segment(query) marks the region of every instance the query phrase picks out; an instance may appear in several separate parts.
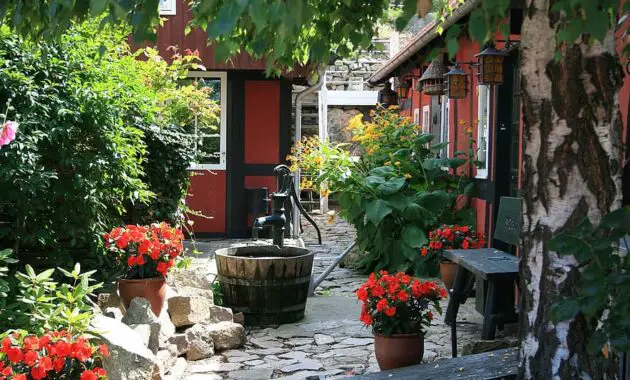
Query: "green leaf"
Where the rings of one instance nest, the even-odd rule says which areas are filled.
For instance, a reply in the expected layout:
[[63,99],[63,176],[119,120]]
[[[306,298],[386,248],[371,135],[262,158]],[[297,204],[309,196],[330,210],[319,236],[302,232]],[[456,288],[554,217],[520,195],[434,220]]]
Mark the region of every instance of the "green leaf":
[[212,19],[207,29],[207,33],[209,37],[214,39],[233,30],[245,8],[247,2],[243,0],[225,2],[218,12],[216,17]]
[[381,166],[370,170],[369,175],[374,176],[384,177],[386,178],[394,174],[394,169],[390,166]]
[[372,188],[376,189],[379,185],[382,185],[386,183],[386,179],[382,177],[378,176],[373,176],[373,175],[365,178],[365,184]]
[[428,210],[433,212],[440,213],[444,211],[448,207],[450,202],[450,198],[449,194],[444,191],[440,190],[441,191],[428,192],[419,194],[416,199],[417,203],[422,206]]
[[380,185],[376,188],[377,192],[381,195],[385,196],[393,194],[400,191],[404,187],[406,182],[405,178],[399,177],[395,177]]
[[365,216],[365,220],[372,223],[376,226],[388,215],[394,210],[389,205],[385,200],[378,199],[367,204],[366,212]]
[[417,137],[415,138],[414,143],[417,145],[424,145],[432,141],[435,137],[433,134],[423,133]]
[[404,243],[413,248],[420,248],[428,244],[428,240],[425,234],[421,229],[414,225],[408,225],[403,228],[402,234],[402,239]]

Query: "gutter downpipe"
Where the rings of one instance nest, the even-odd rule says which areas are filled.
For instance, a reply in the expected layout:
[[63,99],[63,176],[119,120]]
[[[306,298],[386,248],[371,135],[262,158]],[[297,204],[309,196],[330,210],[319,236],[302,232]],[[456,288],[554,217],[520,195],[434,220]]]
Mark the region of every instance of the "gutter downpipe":
[[[301,141],[302,137],[301,133],[302,121],[302,102],[305,97],[315,92],[321,88],[325,81],[325,72],[322,72],[318,81],[316,84],[302,91],[296,96],[295,103],[296,114],[295,119],[295,132],[294,145]],[[293,217],[293,238],[298,239],[300,232],[300,213],[298,207],[294,204]],[[294,176],[294,184],[299,196],[300,182],[300,170],[298,166]]]
[[468,0],[455,10],[452,15],[445,20],[442,24],[435,22],[428,32],[420,36],[418,39],[402,48],[397,55],[396,55],[368,79],[368,82],[374,85],[381,83],[392,73],[397,67],[403,63],[434,39],[440,35],[437,32],[437,26],[442,25],[443,29],[445,30],[474,9],[482,0]]

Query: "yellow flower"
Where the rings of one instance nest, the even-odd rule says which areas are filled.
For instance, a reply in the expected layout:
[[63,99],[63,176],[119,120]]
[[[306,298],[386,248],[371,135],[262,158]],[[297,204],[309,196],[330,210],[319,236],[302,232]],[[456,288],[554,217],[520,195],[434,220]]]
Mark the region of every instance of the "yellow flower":
[[409,173],[405,173],[404,176],[407,180],[408,179],[412,178],[412,175]]
[[297,171],[298,167],[297,168],[297,164],[292,164],[289,169],[290,169],[291,172],[293,172]]
[[316,156],[314,159],[315,164],[320,165],[322,164],[322,158],[320,156]]
[[390,166],[391,164],[392,163],[388,161],[383,164],[386,166]]
[[328,213],[328,224],[333,224],[336,218],[336,213],[335,215],[334,211],[332,211]]
[[329,194],[329,190],[324,188],[320,192],[320,196],[323,197],[327,197]]
[[400,166],[401,162],[400,164],[400,161],[397,161],[393,164],[396,166]]
[[473,127],[469,127],[465,129],[466,133],[471,134],[472,134],[473,129],[471,128]]

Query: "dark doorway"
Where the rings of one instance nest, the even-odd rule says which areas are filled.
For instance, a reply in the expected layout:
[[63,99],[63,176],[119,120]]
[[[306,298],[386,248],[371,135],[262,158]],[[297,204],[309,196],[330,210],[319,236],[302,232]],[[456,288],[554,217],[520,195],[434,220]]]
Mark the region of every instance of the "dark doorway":
[[[493,221],[496,221],[501,197],[519,197],[518,180],[520,160],[519,153],[521,96],[520,91],[520,75],[518,65],[518,51],[514,50],[507,58],[505,64],[505,77],[503,85],[498,86],[497,105],[496,142],[494,146],[496,150],[495,167],[495,192]],[[493,246],[506,251],[510,251],[510,246],[502,242],[494,240]]]

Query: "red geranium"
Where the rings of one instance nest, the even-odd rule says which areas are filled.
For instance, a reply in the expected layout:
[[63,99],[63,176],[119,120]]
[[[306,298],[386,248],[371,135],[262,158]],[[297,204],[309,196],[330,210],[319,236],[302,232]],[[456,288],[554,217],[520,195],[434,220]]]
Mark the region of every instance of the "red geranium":
[[163,222],[153,224],[149,226],[129,225],[115,228],[109,233],[103,235],[106,247],[115,257],[117,262],[122,263],[126,266],[126,278],[142,278],[165,277],[169,269],[174,266],[175,261],[183,254],[183,235],[182,231]]
[[422,247],[420,252],[423,257],[429,254],[436,254],[441,255],[442,251],[446,249],[473,249],[482,248],[485,244],[485,240],[483,234],[476,232],[473,227],[462,225],[443,225],[429,233],[429,242],[428,247]]
[[434,282],[424,282],[400,272],[391,275],[384,271],[371,274],[366,282],[360,286],[356,293],[358,298],[362,303],[362,310],[360,319],[366,326],[372,326],[374,332],[389,335],[396,333],[421,333],[424,326],[428,326],[433,318],[433,315],[429,309],[431,305],[436,311],[442,312],[438,300],[446,296],[446,290],[440,287]]
[[[0,349],[0,380],[25,380],[29,379],[38,380],[65,378],[76,379],[80,372],[81,379],[100,380],[107,379],[107,372],[101,368],[103,360],[109,353],[106,345],[95,346],[85,337],[74,337],[64,331],[49,332],[39,337],[29,334],[25,331],[18,331],[3,334],[2,345]],[[86,378],[82,375],[87,372]]]

